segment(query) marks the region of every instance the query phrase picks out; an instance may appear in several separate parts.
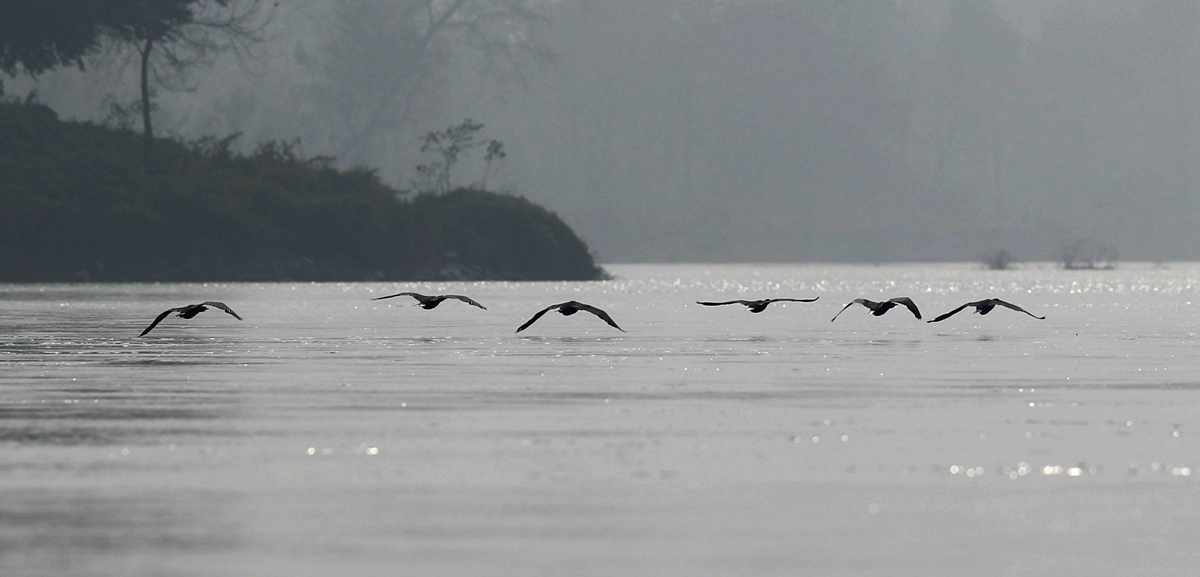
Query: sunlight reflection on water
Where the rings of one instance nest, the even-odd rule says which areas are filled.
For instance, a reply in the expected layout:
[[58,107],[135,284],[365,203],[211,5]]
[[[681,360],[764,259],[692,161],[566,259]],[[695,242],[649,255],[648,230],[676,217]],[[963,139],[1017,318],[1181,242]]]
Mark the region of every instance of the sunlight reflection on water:
[[[396,283],[0,286],[0,492],[0,575],[394,574],[400,559],[411,574],[538,574],[590,566],[589,574],[684,575],[715,571],[773,575],[816,561],[825,574],[855,575],[921,567],[923,574],[957,574],[956,552],[974,550],[992,573],[1063,574],[1083,551],[1115,572],[1135,572],[1150,555],[1127,537],[1156,542],[1156,568],[1191,568],[1194,521],[1176,503],[1195,499],[1193,431],[1198,428],[1195,298],[1200,267],[1182,263],[1165,270],[1135,263],[1114,271],[1063,271],[1041,264],[1014,271],[983,271],[972,265],[818,266],[691,265],[610,267],[619,279],[602,283]],[[852,299],[912,296],[928,318],[968,301],[997,295],[1048,317],[1044,322],[1002,309],[983,317],[966,312],[932,326],[900,310],[877,318],[853,307],[831,324],[834,313]],[[513,331],[536,310],[572,298],[605,308],[628,333],[618,333],[591,315],[548,315],[519,336]],[[369,301],[394,289],[469,294],[489,307],[485,312],[453,301],[428,312],[403,301]],[[210,312],[189,320],[169,318],[145,338],[135,337],[161,310],[207,299],[225,300],[247,320]],[[700,307],[696,300],[769,297],[821,297],[815,303],[777,303],[757,315],[740,306]],[[1058,524],[1035,525],[1023,512],[1037,509],[1056,516]],[[907,548],[894,547],[897,531],[911,536]]]

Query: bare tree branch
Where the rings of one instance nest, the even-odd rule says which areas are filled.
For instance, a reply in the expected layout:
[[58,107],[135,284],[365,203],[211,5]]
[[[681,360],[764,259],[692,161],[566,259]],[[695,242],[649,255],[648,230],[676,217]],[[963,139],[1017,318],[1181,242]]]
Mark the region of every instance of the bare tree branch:
[[[358,28],[344,30],[345,38],[331,43],[347,56],[353,57],[367,51],[360,45],[345,46],[356,41],[367,42],[373,35],[380,38],[378,49],[370,53],[373,58],[385,58],[383,69],[377,66],[377,77],[386,78],[386,82],[372,86],[339,87],[350,79],[347,71],[359,62],[337,61],[337,55],[326,61],[323,85],[319,90],[328,93],[342,93],[351,88],[359,90],[354,96],[356,107],[349,109],[336,99],[330,99],[329,107],[340,106],[346,130],[337,145],[338,155],[354,163],[365,162],[365,156],[381,136],[407,122],[420,102],[431,102],[426,97],[449,68],[453,55],[466,53],[481,59],[495,76],[504,80],[520,78],[519,70],[528,62],[544,63],[547,52],[534,42],[532,29],[544,19],[537,13],[535,0],[411,0],[398,6],[380,2],[338,6],[337,11],[347,24]],[[380,22],[349,22],[368,11],[387,20],[386,25],[411,35],[408,42],[397,42],[394,36],[374,35],[372,27],[384,25]]]
[[[170,90],[192,90],[189,73],[194,69],[211,65],[220,54],[233,53],[243,65],[254,56],[252,51],[265,40],[265,31],[271,19],[274,5],[265,9],[266,0],[132,0],[112,5],[102,26],[110,43],[107,52],[121,60],[136,58],[139,65],[139,83],[144,140],[148,151],[152,145],[154,136],[151,112],[155,86]],[[122,57],[131,47],[132,55]]]

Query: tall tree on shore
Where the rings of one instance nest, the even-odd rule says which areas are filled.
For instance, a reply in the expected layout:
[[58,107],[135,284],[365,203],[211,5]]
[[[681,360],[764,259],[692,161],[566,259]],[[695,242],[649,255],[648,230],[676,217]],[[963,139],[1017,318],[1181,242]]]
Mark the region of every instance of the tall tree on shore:
[[103,22],[104,35],[112,41],[111,49],[119,57],[125,55],[138,64],[139,90],[144,142],[147,150],[151,148],[154,137],[152,115],[154,88],[160,86],[170,89],[187,89],[188,72],[198,67],[212,64],[217,55],[231,51],[243,57],[264,39],[264,32],[270,13],[262,0],[108,0]]

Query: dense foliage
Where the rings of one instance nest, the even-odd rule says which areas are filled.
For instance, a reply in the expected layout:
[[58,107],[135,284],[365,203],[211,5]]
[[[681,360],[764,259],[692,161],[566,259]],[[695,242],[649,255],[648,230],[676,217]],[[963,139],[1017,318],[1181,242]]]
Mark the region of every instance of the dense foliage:
[[327,158],[304,158],[294,145],[270,142],[248,156],[231,151],[231,140],[208,139],[187,143],[164,139],[156,144],[153,161],[144,163],[138,134],[91,124],[62,122],[51,109],[37,104],[0,103],[0,281],[177,281],[501,279],[580,280],[603,277],[584,244],[556,215],[521,198],[473,190],[403,199],[370,169],[337,170]]
[[[105,37],[121,39],[169,41],[181,27],[193,22],[202,0],[6,0],[0,3],[0,72],[14,77],[19,69],[31,75],[37,75],[61,66],[82,66],[84,57],[100,49],[101,39]],[[208,0],[212,4],[225,7],[230,0]]]
[[98,48],[101,35],[101,20],[105,10],[104,2],[96,0],[77,0],[70,2],[59,0],[6,0],[0,3],[0,71],[13,77],[21,70],[33,76],[61,66],[73,65],[82,66],[84,56]]

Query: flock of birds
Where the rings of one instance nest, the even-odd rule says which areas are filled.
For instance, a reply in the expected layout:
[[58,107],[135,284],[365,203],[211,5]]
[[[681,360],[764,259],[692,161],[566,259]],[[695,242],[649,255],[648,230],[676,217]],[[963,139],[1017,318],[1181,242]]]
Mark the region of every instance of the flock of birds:
[[[517,334],[522,332],[550,311],[555,310],[566,317],[581,311],[586,311],[596,316],[612,327],[625,333],[605,310],[582,302],[572,300],[545,307],[516,329]],[[850,301],[832,318],[831,323],[845,310],[856,304],[864,306],[875,316],[881,316],[896,306],[905,306],[919,321],[922,316],[915,302],[910,297],[897,297],[879,302],[861,298]],[[154,320],[139,336],[144,336],[173,312],[180,318],[190,319],[212,307],[221,310],[238,319],[243,319],[223,302],[207,301],[202,303],[168,309],[157,316]],[[971,306],[977,314],[986,315],[999,306],[1023,313],[1040,320],[1044,319],[1016,305],[997,298],[991,298],[967,303],[926,322],[933,323],[943,321]],[[401,292],[376,298],[370,300],[382,300],[405,296],[414,298],[419,306],[427,310],[435,308],[448,299],[458,300],[487,311],[485,306],[467,296],[450,294],[442,295],[425,295],[413,292]],[[761,313],[771,304],[777,302],[815,302],[819,297],[809,299],[775,298],[756,300],[735,300],[719,302],[696,301],[705,306],[745,305],[751,313]]]

